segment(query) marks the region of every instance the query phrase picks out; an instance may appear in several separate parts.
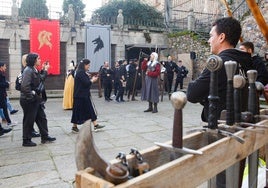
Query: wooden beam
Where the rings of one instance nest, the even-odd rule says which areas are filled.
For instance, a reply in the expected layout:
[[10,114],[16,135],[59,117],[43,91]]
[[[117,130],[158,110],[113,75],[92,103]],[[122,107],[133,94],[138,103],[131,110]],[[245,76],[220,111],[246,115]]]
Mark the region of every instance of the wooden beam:
[[255,0],[246,0],[247,3],[249,8],[251,11],[261,31],[266,40],[267,44],[268,42],[268,25],[267,25],[263,16],[259,9],[259,8]]

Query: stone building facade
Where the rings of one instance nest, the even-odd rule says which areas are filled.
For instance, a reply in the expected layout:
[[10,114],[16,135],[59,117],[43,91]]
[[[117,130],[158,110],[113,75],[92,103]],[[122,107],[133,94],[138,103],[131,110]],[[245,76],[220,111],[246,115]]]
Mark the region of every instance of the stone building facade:
[[[143,49],[145,53],[156,51],[160,52],[160,60],[166,60],[167,54],[171,54],[175,60],[182,59],[191,71],[189,79],[194,79],[200,72],[204,66],[205,61],[209,53],[209,47],[202,44],[202,42],[194,40],[188,35],[173,39],[168,39],[166,29],[152,28],[137,26],[114,24],[111,27],[111,55],[112,63],[116,60],[131,58],[137,58],[140,49]],[[11,82],[15,81],[16,77],[21,70],[21,55],[29,52],[29,23],[17,19],[15,7],[11,7],[14,14],[12,17],[0,20],[0,49],[1,61],[4,61],[8,63],[8,68],[7,77]],[[66,70],[72,59],[78,61],[84,57],[85,51],[85,26],[76,24],[74,27],[76,32],[75,36],[72,36],[71,29],[71,25],[62,23],[60,29],[60,63],[61,67],[59,76],[50,76],[47,81],[47,88],[53,90],[59,90],[63,89]],[[243,30],[243,36],[244,40],[253,41],[256,47],[256,52],[262,56],[268,49],[267,42],[264,38],[259,29],[254,18],[250,15],[241,22]],[[260,3],[261,10],[264,16],[265,20],[268,20],[268,0],[261,0]],[[195,52],[196,58],[191,60],[190,56],[190,52]],[[181,7],[187,5],[180,5],[181,0],[173,1],[173,3],[177,3],[177,6]],[[157,3],[163,5],[163,0],[153,1],[150,3]],[[16,93],[13,86],[11,86],[10,93]],[[202,0],[195,0],[196,2],[200,2]],[[215,1],[207,1],[211,3]],[[200,11],[205,8],[203,6]]]
[[[1,61],[8,63],[7,80],[13,82],[16,80],[16,76],[21,72],[21,56],[26,53],[29,53],[30,47],[30,38],[29,23],[19,21],[15,21],[11,20],[0,20],[0,51]],[[157,48],[167,48],[167,36],[162,32],[154,32],[153,30],[137,31],[131,29],[125,24],[123,30],[116,25],[113,25],[111,32],[111,49],[112,47],[111,55],[112,63],[116,60],[129,58],[127,56],[128,52],[135,53],[134,48],[137,52],[141,48],[148,49],[151,51]],[[46,82],[48,89],[59,90],[63,89],[65,76],[68,65],[73,60],[76,62],[80,61],[85,55],[85,27],[76,25],[75,28],[76,33],[74,37],[71,32],[71,27],[68,25],[60,25],[60,75],[56,76],[49,76]],[[150,42],[148,42],[145,36],[145,33],[150,36]],[[16,92],[12,85],[9,92]],[[138,54],[136,52],[136,58],[138,58]]]

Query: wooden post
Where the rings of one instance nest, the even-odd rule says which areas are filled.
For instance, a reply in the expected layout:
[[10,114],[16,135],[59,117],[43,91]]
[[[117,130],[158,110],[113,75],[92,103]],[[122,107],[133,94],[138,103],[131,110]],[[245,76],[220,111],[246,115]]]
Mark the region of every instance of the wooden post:
[[257,4],[255,0],[246,0],[247,3],[249,8],[251,11],[261,31],[267,42],[268,42],[268,25],[266,23],[264,18],[263,17],[262,13],[261,13]]

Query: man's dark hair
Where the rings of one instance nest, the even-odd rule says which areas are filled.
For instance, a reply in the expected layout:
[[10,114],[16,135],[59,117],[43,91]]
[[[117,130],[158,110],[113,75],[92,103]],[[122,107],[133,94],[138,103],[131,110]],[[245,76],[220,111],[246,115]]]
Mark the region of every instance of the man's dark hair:
[[34,66],[37,59],[39,55],[36,53],[30,53],[27,55],[26,62],[27,66],[33,67]]
[[231,17],[226,17],[216,20],[213,24],[213,26],[216,26],[216,31],[219,36],[222,33],[226,34],[225,35],[225,40],[231,44],[231,45],[235,47],[237,44],[241,35],[241,27],[240,22],[235,19]]
[[241,43],[240,42],[240,46],[245,46],[246,49],[251,49],[253,54],[254,52],[254,44],[252,42],[246,41]]

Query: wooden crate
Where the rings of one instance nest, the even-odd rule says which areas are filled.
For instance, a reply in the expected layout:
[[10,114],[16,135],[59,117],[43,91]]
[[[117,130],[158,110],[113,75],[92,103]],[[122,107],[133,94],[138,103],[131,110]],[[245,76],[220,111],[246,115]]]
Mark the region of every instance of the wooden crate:
[[[152,187],[156,188],[177,187],[196,187],[212,178],[220,172],[226,169],[241,160],[268,143],[268,120],[261,121],[267,128],[262,128],[263,132],[262,133],[258,133],[250,131],[241,131],[234,133],[245,140],[244,145],[234,139],[229,137],[222,137],[215,133],[201,132],[195,133],[188,135],[183,138],[183,146],[189,148],[202,151],[203,155],[198,155],[186,154],[172,161],[170,159],[171,151],[167,150],[167,149],[156,146],[141,151],[144,161],[148,162],[150,166],[150,171],[146,173],[118,185],[114,185],[98,177],[91,171],[92,175],[85,170],[76,172],[76,188],[83,188],[92,187],[96,188],[113,187],[119,188],[128,187]],[[133,166],[135,160],[132,155],[128,157],[129,166]],[[119,161],[113,160],[112,164],[116,163]]]

